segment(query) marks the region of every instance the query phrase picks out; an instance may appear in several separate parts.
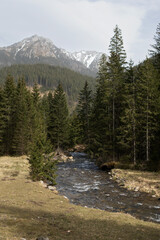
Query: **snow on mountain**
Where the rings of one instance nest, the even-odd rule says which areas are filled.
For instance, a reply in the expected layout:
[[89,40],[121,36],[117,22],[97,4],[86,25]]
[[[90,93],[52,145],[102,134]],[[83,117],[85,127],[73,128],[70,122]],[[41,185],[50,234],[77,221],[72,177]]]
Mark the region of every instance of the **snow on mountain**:
[[[60,50],[61,50],[64,55],[65,53],[65,55],[73,60],[76,60],[73,55],[73,53],[69,52],[66,50],[61,48]],[[77,61],[78,61],[78,60],[77,59]]]
[[72,59],[80,62],[84,65],[89,69],[93,70],[93,71],[97,72],[99,64],[100,59],[103,53],[102,52],[90,51],[85,51],[83,50],[78,52],[74,52],[72,53],[67,51],[63,49],[62,50],[66,55]]
[[98,65],[100,59],[103,53],[94,51],[81,51],[79,52],[74,52],[73,55],[76,60],[81,62],[88,68],[90,68],[93,63],[96,65]]
[[[34,36],[27,38],[23,40],[8,47],[2,48],[5,50],[9,53],[10,53],[15,56],[13,57],[15,58],[18,56],[24,56],[30,58],[34,57],[37,58],[40,56],[49,57],[55,57],[55,53],[57,52],[58,48],[53,44],[51,40],[35,35]],[[2,49],[1,47],[0,51]]]
[[100,58],[103,53],[94,51],[81,51],[72,53],[60,48],[56,47],[51,40],[35,35],[31,37],[26,38],[19,42],[7,47],[0,47],[0,65],[1,67],[10,65],[15,64],[26,64],[43,63],[52,65],[57,66],[66,67],[84,74],[95,76],[98,69],[98,65]]

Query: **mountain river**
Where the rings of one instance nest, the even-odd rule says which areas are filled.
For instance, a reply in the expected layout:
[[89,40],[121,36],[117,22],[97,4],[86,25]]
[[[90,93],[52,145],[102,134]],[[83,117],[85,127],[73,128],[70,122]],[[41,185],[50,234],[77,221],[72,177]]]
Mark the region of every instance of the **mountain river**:
[[63,195],[69,199],[71,203],[87,207],[100,209],[109,211],[118,212],[123,212],[128,213],[137,218],[149,221],[160,223],[160,201],[157,199],[150,196],[146,193],[142,193],[133,191],[129,191],[121,187],[119,187],[117,183],[111,179],[110,175],[98,169],[94,162],[87,158],[87,154],[83,153],[74,152],[70,154],[73,156],[73,161],[69,161],[65,163],[59,163],[58,165],[57,188],[58,192]]

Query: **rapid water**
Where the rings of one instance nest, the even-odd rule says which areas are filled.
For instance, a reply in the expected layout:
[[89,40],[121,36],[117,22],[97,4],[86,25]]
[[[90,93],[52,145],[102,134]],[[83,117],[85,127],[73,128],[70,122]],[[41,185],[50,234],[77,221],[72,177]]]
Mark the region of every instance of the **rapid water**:
[[72,203],[83,206],[116,212],[123,212],[128,213],[140,219],[160,223],[160,201],[150,196],[146,193],[141,193],[127,190],[121,187],[119,187],[117,183],[111,179],[109,174],[98,169],[94,162],[87,158],[87,154],[74,152],[75,153],[71,153],[74,161],[70,162],[63,163],[59,163],[58,166],[57,189],[61,195],[66,196]]

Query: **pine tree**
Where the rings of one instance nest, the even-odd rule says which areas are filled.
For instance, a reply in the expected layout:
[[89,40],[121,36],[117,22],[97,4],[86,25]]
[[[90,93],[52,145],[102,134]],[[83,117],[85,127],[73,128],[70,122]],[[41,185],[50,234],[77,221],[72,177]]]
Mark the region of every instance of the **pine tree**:
[[30,118],[29,112],[28,99],[30,94],[26,87],[25,82],[23,79],[19,79],[17,86],[16,93],[15,107],[15,111],[12,117],[12,121],[14,126],[14,132],[12,145],[13,153],[17,155],[20,155],[27,154],[27,149],[29,138],[28,133],[29,135],[29,116]]
[[73,147],[77,144],[81,144],[82,143],[81,132],[81,123],[80,125],[79,119],[77,115],[77,111],[75,110],[71,115],[69,118],[69,140],[68,144],[69,142],[69,147]]
[[96,92],[93,104],[93,110],[91,120],[91,124],[92,132],[91,136],[92,146],[90,147],[92,152],[94,152],[98,157],[102,157],[104,159],[108,158],[109,160],[110,158],[110,152],[112,148],[111,141],[112,132],[111,131],[111,123],[110,125],[111,119],[110,98],[110,85],[111,81],[108,80],[108,69],[107,65],[106,56],[102,54],[101,60],[100,58],[99,71],[97,77],[97,83]]
[[41,115],[41,111],[37,112],[35,116],[36,124],[36,128],[34,128],[34,133],[32,141],[32,143],[30,146],[29,162],[30,164],[30,174],[33,180],[40,180],[49,181],[53,184],[56,184],[55,180],[56,174],[55,176],[56,166],[56,162],[52,160],[52,154],[49,153],[53,150],[50,143],[47,139],[47,135],[46,131],[45,122]]
[[118,145],[118,141],[117,139],[118,135],[118,131],[120,124],[120,116],[122,115],[123,111],[123,105],[122,105],[124,94],[123,90],[124,88],[125,76],[124,76],[126,61],[126,54],[123,45],[123,41],[121,31],[118,27],[117,24],[114,30],[114,35],[111,39],[110,45],[109,47],[110,55],[108,61],[108,77],[111,82],[111,87],[110,91],[111,91],[112,112],[112,139],[113,151],[112,158],[113,156],[113,161],[119,157]]
[[39,103],[40,95],[40,94],[37,82],[35,82],[33,87],[32,98],[33,96],[33,101],[35,105],[36,107],[38,103]]
[[102,55],[99,68],[98,76],[97,78],[98,82],[97,86],[95,99],[94,103],[93,118],[92,122],[94,122],[92,128],[95,129],[93,135],[94,145],[95,151],[99,153],[105,160],[106,156],[108,160],[115,160],[119,159],[120,152],[119,139],[121,122],[121,118],[123,114],[124,110],[124,101],[125,97],[124,88],[125,82],[126,60],[126,54],[123,45],[123,41],[121,31],[117,25],[114,30],[114,35],[111,39],[110,46],[109,45],[110,56],[106,59],[105,55]]
[[136,150],[137,146],[136,133],[136,123],[137,125],[136,118],[136,83],[135,74],[132,61],[130,61],[129,66],[129,68],[126,73],[126,81],[124,87],[124,93],[125,93],[123,105],[124,107],[124,111],[122,116],[121,117],[121,124],[119,128],[120,132],[120,134],[118,138],[119,139],[119,143],[121,147],[121,151],[122,157],[124,157],[126,161],[133,162],[136,166],[137,161]]
[[48,139],[50,139],[52,143],[52,140],[51,140],[54,133],[53,130],[53,114],[54,116],[53,109],[54,111],[53,104],[53,96],[51,92],[49,92],[47,98],[46,105],[45,103],[46,107],[45,111],[46,113],[47,129],[47,133]]
[[154,50],[151,50],[149,51],[151,56],[153,57],[156,68],[159,70],[159,74],[160,72],[160,22],[157,26],[156,33],[155,37],[154,35],[155,44],[151,45],[153,49]]
[[138,88],[137,97],[137,105],[138,117],[137,115],[138,121],[138,139],[140,140],[139,157],[141,161],[143,160],[148,163],[151,159],[151,148],[152,142],[154,138],[157,127],[158,118],[157,118],[159,111],[159,98],[158,87],[159,85],[157,81],[157,74],[150,60],[148,58],[139,68],[139,76],[137,90]]
[[27,153],[32,145],[32,144],[36,129],[37,129],[37,120],[38,122],[40,117],[40,119],[44,117],[44,111],[43,111],[41,106],[40,105],[40,94],[37,83],[35,83],[33,87],[33,89],[31,93],[26,95],[28,96],[27,97],[26,102],[28,107],[27,110],[27,127],[28,131],[27,136],[28,142],[27,149]]
[[[35,83],[33,88],[32,95],[32,104],[30,109],[31,113],[30,115],[31,117],[31,143],[29,146],[29,150],[30,174],[33,180],[42,180],[51,182],[52,184],[56,184],[55,180],[56,162],[52,160],[52,147],[50,142],[47,138],[47,119],[46,115],[44,111],[44,106],[41,101],[40,94],[37,83]],[[46,101],[45,103],[45,108],[46,106]]]
[[77,107],[77,116],[79,120],[80,126],[81,141],[89,146],[90,144],[90,126],[91,108],[92,99],[91,94],[91,90],[90,90],[87,82],[85,82],[84,88],[80,91],[78,104]]
[[63,148],[67,145],[68,137],[68,111],[67,104],[64,92],[61,84],[59,84],[56,90],[55,90],[51,108],[50,111],[50,125],[49,134],[51,142],[55,148]]
[[12,154],[12,148],[13,132],[14,126],[13,117],[15,109],[15,97],[16,89],[13,77],[9,75],[8,75],[5,82],[4,87],[4,96],[5,100],[6,116],[6,120],[4,134],[4,148],[5,154]]
[[124,70],[126,63],[126,54],[123,45],[122,33],[117,24],[114,30],[114,34],[112,38],[111,39],[109,47],[110,54],[109,59],[109,64],[112,60],[113,57],[114,62],[113,60],[114,65],[116,65],[117,72],[120,72]]
[[6,101],[3,89],[0,86],[0,154],[3,154],[4,152],[4,138],[5,130],[7,122],[7,114]]

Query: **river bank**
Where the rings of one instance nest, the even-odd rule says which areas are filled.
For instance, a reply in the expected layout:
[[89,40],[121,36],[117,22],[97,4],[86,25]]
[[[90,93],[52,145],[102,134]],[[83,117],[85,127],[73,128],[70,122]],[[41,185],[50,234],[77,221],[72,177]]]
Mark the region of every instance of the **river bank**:
[[59,195],[55,192],[43,187],[40,182],[32,182],[29,177],[29,165],[25,156],[23,157],[14,158],[8,157],[1,157],[0,160],[0,211],[0,240],[36,240],[36,238],[41,236],[48,237],[49,240],[99,240],[126,240],[130,239],[135,240],[159,240],[160,230],[160,225],[155,223],[138,220],[128,214],[120,213],[115,213],[94,209],[77,206],[69,203],[67,199]]
[[144,192],[148,193],[154,197],[159,199],[160,201],[160,173],[158,172],[153,172],[130,170],[116,169],[112,169],[111,174],[112,178],[121,186],[129,190],[132,190],[138,192]]

